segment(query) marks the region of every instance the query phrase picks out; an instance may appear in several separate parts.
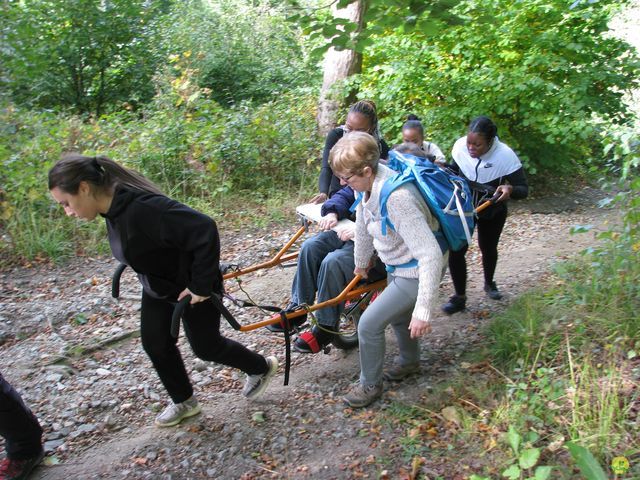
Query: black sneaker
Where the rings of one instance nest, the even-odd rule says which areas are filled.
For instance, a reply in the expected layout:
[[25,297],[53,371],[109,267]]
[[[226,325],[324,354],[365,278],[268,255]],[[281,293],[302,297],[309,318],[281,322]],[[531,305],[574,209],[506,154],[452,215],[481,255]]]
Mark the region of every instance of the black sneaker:
[[32,470],[41,462],[44,456],[44,451],[42,451],[35,455],[35,456],[23,459],[12,459],[6,458],[0,461],[0,479],[5,480],[22,480],[27,479]]
[[442,306],[442,311],[445,313],[450,315],[464,310],[466,307],[466,297],[464,296],[454,295],[450,297],[449,301]]
[[495,282],[493,281],[488,284],[485,284],[484,289],[488,297],[494,300],[499,300],[503,297],[501,293],[499,291]]
[[[296,317],[290,320],[290,324],[294,329],[300,327],[307,322],[307,314],[305,313],[304,315]],[[276,324],[272,324],[265,327],[270,331],[276,333],[284,333],[284,327],[279,323]],[[291,313],[300,309],[301,308],[298,304],[291,302],[285,307],[284,312],[287,313]]]

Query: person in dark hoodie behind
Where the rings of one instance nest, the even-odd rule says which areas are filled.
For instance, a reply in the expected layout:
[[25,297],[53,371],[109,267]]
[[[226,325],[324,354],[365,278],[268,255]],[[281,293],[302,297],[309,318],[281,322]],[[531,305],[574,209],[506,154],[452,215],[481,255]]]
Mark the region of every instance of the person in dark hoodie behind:
[[374,102],[370,100],[360,100],[350,106],[346,117],[345,124],[335,128],[328,133],[325,142],[319,179],[319,193],[314,196],[310,201],[312,203],[321,204],[333,196],[333,194],[342,188],[339,179],[334,175],[329,163],[329,156],[332,148],[344,135],[350,132],[359,131],[369,133],[375,138],[378,143],[382,159],[388,159],[389,146],[382,138],[378,124],[377,108]]
[[156,417],[155,424],[161,427],[173,426],[201,411],[175,340],[170,333],[172,312],[177,301],[190,294],[191,301],[183,316],[184,332],[196,356],[242,370],[247,376],[242,395],[252,400],[264,391],[278,368],[276,357],[267,358],[220,334],[220,313],[209,298],[222,292],[222,276],[219,268],[220,242],[216,224],[211,218],[163,195],[157,187],[143,176],[105,157],[90,157],[72,154],[57,162],[49,172],[48,183],[51,195],[67,215],[90,221],[101,215],[106,221],[109,242],[114,257],[137,273],[143,288],[141,306],[141,342],[172,401],[165,410]]

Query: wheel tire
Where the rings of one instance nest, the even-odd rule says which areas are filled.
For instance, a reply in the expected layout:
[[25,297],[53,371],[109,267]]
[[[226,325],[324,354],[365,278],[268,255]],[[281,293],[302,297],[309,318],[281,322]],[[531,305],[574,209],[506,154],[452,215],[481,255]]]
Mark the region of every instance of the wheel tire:
[[353,303],[342,313],[338,328],[338,334],[336,334],[331,342],[336,348],[344,350],[350,350],[356,348],[359,342],[357,330],[359,321],[362,314],[369,302],[374,292],[372,291],[367,293],[358,301]]

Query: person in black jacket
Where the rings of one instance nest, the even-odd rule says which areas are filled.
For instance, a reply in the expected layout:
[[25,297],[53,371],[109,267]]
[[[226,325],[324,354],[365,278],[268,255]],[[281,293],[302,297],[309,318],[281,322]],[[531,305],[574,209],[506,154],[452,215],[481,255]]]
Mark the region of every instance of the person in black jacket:
[[311,199],[311,203],[321,204],[333,195],[333,194],[342,188],[339,179],[334,175],[329,163],[329,154],[334,145],[347,133],[351,131],[359,131],[369,133],[377,140],[381,154],[381,159],[387,159],[389,150],[387,143],[382,139],[378,125],[378,120],[375,103],[370,100],[361,100],[351,105],[348,112],[345,124],[337,127],[329,132],[327,136],[323,153],[322,163],[319,180],[319,193]]
[[[302,305],[311,305],[315,301],[319,303],[335,298],[354,277],[354,229],[344,229],[338,233],[332,229],[341,219],[351,218],[350,208],[355,199],[353,190],[347,186],[336,192],[328,201],[323,203],[321,210],[322,218],[318,225],[323,231],[303,242],[298,259],[297,267],[292,286],[291,302],[284,311],[295,311]],[[317,353],[331,341],[344,306],[340,304],[335,306],[326,307],[316,311],[315,315],[318,325],[298,336],[294,343],[294,349],[301,353]],[[384,265],[379,262],[370,274],[373,281],[385,277]],[[294,319],[294,325],[301,326],[306,320],[306,316]],[[276,332],[282,331],[282,326],[272,325],[268,329]]]
[[5,446],[7,457],[0,461],[0,479],[4,480],[21,479],[26,479],[30,473],[40,462],[44,456],[44,452],[42,444],[42,435],[43,431],[37,419],[25,404],[14,388],[0,375],[0,434],[5,440]]
[[[500,194],[496,203],[480,213],[477,219],[478,242],[482,257],[484,276],[484,290],[491,299],[498,300],[502,297],[494,280],[498,256],[497,246],[507,217],[507,202],[510,198],[517,199],[525,198],[528,194],[528,186],[522,165],[514,151],[497,137],[497,127],[492,120],[485,116],[479,116],[472,120],[468,128],[467,135],[457,140],[452,150],[453,163],[451,167],[454,171],[469,180],[476,207],[495,194]],[[465,309],[466,305],[466,290],[467,272],[465,255],[467,248],[449,254],[449,269],[456,292],[442,308],[445,313],[452,314]]]
[[222,293],[222,276],[219,269],[220,243],[216,224],[211,218],[163,195],[156,186],[138,173],[128,169],[105,157],[89,157],[75,154],[64,157],[49,172],[49,190],[55,201],[63,207],[67,215],[91,221],[99,215],[105,218],[112,253],[117,260],[131,267],[137,274],[143,288],[141,307],[141,341],[173,403],[155,418],[155,424],[162,427],[175,425],[201,411],[196,399],[175,339],[170,334],[172,312],[177,301],[190,294],[191,300],[183,319],[185,334],[196,356],[207,361],[212,361],[240,369],[248,375],[242,393],[251,400],[262,393],[277,370],[278,363],[275,357],[265,358],[220,334],[220,313],[209,298]]

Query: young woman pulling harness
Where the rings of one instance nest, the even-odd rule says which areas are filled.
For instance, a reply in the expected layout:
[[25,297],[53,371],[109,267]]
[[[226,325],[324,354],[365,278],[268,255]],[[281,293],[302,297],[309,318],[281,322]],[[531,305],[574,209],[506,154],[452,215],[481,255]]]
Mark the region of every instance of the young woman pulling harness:
[[105,157],[90,157],[79,155],[67,155],[49,171],[49,190],[56,202],[62,206],[67,215],[90,221],[99,215],[105,218],[112,253],[117,260],[135,270],[143,287],[141,307],[141,342],[173,403],[154,419],[157,426],[172,426],[201,412],[177,345],[177,339],[170,336],[171,319],[175,303],[187,295],[191,296],[190,306],[185,310],[183,321],[185,335],[198,358],[241,369],[247,376],[242,394],[251,399],[262,393],[276,372],[278,365],[276,357],[267,358],[220,334],[220,313],[210,300],[211,295],[222,293],[222,278],[219,268],[220,242],[216,224],[211,218],[163,195],[156,186],[141,175]]

